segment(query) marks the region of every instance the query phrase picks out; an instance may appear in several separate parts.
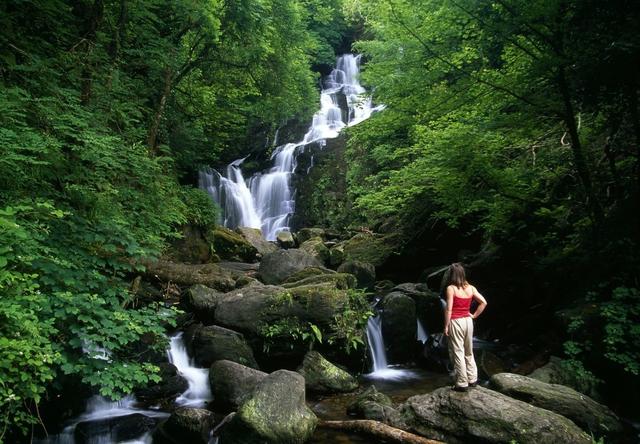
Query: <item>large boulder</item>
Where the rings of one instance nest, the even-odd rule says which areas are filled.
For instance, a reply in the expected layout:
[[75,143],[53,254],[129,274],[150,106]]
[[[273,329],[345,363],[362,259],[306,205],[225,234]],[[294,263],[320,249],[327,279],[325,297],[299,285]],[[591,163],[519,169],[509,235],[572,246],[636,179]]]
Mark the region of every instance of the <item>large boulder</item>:
[[235,288],[236,284],[237,275],[230,271],[224,269],[218,265],[213,263],[203,264],[187,264],[161,260],[143,260],[138,263],[144,267],[144,273],[155,281],[169,282],[180,285],[189,285],[201,284],[211,288],[223,291],[229,291]]
[[546,364],[530,373],[528,376],[543,382],[568,386],[597,400],[601,400],[602,396],[598,390],[596,384],[578,377],[564,365],[564,361],[560,358],[555,356],[551,356]]
[[381,327],[388,358],[392,363],[405,362],[411,359],[414,354],[414,349],[410,345],[415,343],[417,334],[416,305],[412,298],[400,292],[391,292],[382,299]]
[[278,250],[278,247],[273,243],[266,240],[265,239],[260,229],[245,227],[236,228],[236,232],[243,236],[245,240],[255,248],[262,257],[267,254]]
[[218,261],[219,259],[212,251],[210,243],[206,240],[202,228],[192,225],[185,225],[180,227],[181,237],[171,241],[171,247],[166,255],[168,259],[179,262],[194,264],[198,264]]
[[310,277],[329,274],[335,274],[336,272],[332,270],[322,267],[308,267],[293,274],[287,278],[284,282],[285,284],[298,282]]
[[330,254],[329,249],[325,245],[323,240],[319,237],[314,237],[305,241],[300,244],[299,249],[307,252],[311,255],[315,257],[324,264],[329,262]]
[[119,442],[132,440],[140,437],[154,428],[156,424],[156,419],[139,413],[134,414],[83,421],[77,424],[74,430],[74,439],[76,444],[88,444],[96,442],[97,436],[104,437],[110,442]]
[[266,284],[278,284],[283,282],[289,277],[295,273],[309,267],[321,267],[322,265],[320,261],[308,253],[299,249],[292,249],[288,250],[281,250],[265,255],[262,260],[258,270],[258,274],[261,280]]
[[202,367],[209,367],[214,362],[220,360],[227,360],[231,361],[254,368],[258,367],[251,349],[245,340],[242,334],[232,330],[214,325],[202,327],[196,330],[189,347],[192,355],[197,366]]
[[204,409],[180,407],[173,412],[170,417],[155,430],[153,434],[153,440],[154,444],[181,444],[185,443],[196,444],[207,444],[209,441],[209,435],[215,424],[214,413]]
[[373,290],[376,276],[375,268],[372,264],[358,261],[348,261],[341,264],[337,269],[338,273],[348,273],[354,275],[357,281],[357,287],[362,289]]
[[370,263],[377,267],[383,264],[393,253],[396,246],[392,238],[388,236],[384,237],[368,233],[359,233],[354,236],[343,243],[345,256],[345,260],[352,260]]
[[181,301],[187,311],[194,313],[197,319],[205,324],[209,324],[213,323],[214,314],[217,302],[223,293],[200,284],[198,284],[189,288],[181,297]]
[[300,284],[290,288],[268,285],[250,285],[224,294],[217,303],[215,314],[215,323],[239,331],[253,337],[260,335],[262,326],[290,318],[295,318],[302,322],[310,322],[317,325],[329,325],[340,311],[350,301],[347,292],[336,288],[336,280],[332,283]]
[[610,437],[622,433],[623,427],[618,417],[607,407],[599,403],[569,387],[557,384],[550,384],[528,377],[511,373],[499,373],[491,377],[491,385],[498,391],[514,398],[522,400],[534,405],[557,413],[570,419],[585,430],[597,437],[606,436]]
[[278,370],[265,377],[255,388],[252,393],[240,407],[230,423],[223,428],[220,440],[226,444],[279,444],[284,443],[293,444],[304,443],[312,436],[318,421],[316,416],[307,406],[305,402],[305,382],[303,377],[297,373],[285,370]]
[[373,384],[364,391],[356,396],[356,398],[347,406],[347,413],[358,418],[369,419],[391,424],[397,424],[401,422],[399,413],[393,406],[391,399],[386,395],[378,391]]
[[414,433],[434,439],[442,440],[452,444],[474,442],[508,443],[515,442],[522,444],[554,444],[558,443],[587,444],[591,443],[591,438],[570,420],[556,413],[530,405],[497,392],[480,387],[473,388],[466,392],[456,392],[445,386],[428,394],[410,397],[400,408],[402,423],[398,426]]
[[279,246],[285,249],[294,248],[296,244],[293,236],[291,232],[287,231],[279,231],[276,236],[276,240]]
[[222,259],[243,262],[253,262],[257,259],[258,250],[240,234],[225,227],[221,226],[217,226],[207,232],[207,238],[211,243],[216,254]]
[[327,274],[311,276],[303,279],[290,282],[286,282],[281,285],[285,288],[291,288],[310,285],[325,286],[342,290],[356,288],[357,283],[356,279],[352,274],[340,273],[330,273],[332,274]]
[[344,243],[338,243],[330,248],[329,253],[329,265],[333,267],[337,267],[344,261],[345,255]]
[[324,241],[326,237],[326,233],[324,229],[320,228],[301,228],[296,234],[298,242],[302,245],[304,243],[308,240],[314,238],[319,238]]
[[163,362],[157,364],[160,369],[160,373],[161,381],[135,390],[136,397],[139,401],[147,403],[154,403],[166,401],[170,401],[174,399],[188,388],[188,383],[185,378],[178,374],[177,368],[172,364],[167,362]]
[[216,394],[213,403],[217,410],[224,412],[235,411],[251,393],[257,385],[260,382],[268,375],[258,370],[227,360],[221,360],[213,363],[210,369],[209,380],[212,392]]
[[358,387],[358,383],[352,375],[336,366],[327,360],[319,353],[315,351],[309,351],[305,356],[301,366],[297,370],[305,379],[306,388],[310,391],[318,393],[349,392],[354,390]]
[[444,327],[443,322],[443,301],[439,296],[439,294],[431,290],[424,283],[402,283],[393,287],[391,291],[402,293],[412,298],[416,305],[416,312],[417,316],[423,323],[429,332],[433,333],[442,332]]

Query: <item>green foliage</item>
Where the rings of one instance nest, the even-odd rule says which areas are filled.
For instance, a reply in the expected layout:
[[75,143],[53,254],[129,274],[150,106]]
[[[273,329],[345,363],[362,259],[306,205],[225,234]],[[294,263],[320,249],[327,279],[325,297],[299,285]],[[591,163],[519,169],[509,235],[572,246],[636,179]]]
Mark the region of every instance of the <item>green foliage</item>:
[[368,320],[373,314],[369,303],[366,296],[368,294],[362,290],[356,289],[348,289],[349,297],[349,305],[334,317],[334,321],[331,326],[331,335],[328,340],[329,344],[338,343],[347,354],[351,352],[365,346],[364,338],[364,334]]
[[220,210],[207,193],[200,189],[189,187],[182,187],[182,200],[186,209],[185,219],[188,224],[204,227],[212,227],[218,222],[219,218]]
[[[200,165],[217,163],[249,151],[252,143],[262,143],[256,133],[270,131],[294,115],[309,113],[317,95],[311,64],[327,58],[341,25],[332,25],[342,14],[339,0],[328,4],[282,0],[210,1],[202,2],[150,0],[131,2],[44,0],[25,2],[10,0],[0,4],[0,275],[0,439],[21,440],[33,423],[38,403],[55,395],[64,374],[104,395],[116,399],[139,385],[158,380],[157,369],[133,353],[143,335],[164,347],[164,327],[173,323],[174,312],[156,304],[141,305],[129,288],[140,259],[158,256],[182,224],[212,225],[219,215],[205,193],[179,183],[193,183],[193,173]],[[311,328],[311,333],[318,341],[322,337]]]
[[627,372],[635,376],[640,375],[640,290],[633,288],[619,287],[614,290],[610,301],[605,302],[602,306],[602,316],[605,322],[603,340],[605,357],[623,368]]

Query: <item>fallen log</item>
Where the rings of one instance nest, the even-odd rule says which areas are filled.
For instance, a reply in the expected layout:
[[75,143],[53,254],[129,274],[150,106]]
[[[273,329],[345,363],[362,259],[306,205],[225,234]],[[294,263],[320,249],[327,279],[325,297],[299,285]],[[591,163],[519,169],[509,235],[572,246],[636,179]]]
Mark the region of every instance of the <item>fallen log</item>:
[[384,440],[395,443],[422,444],[444,444],[443,442],[422,437],[388,425],[378,421],[372,420],[348,420],[344,421],[321,421],[317,426],[322,427],[366,434]]
[[177,284],[190,286],[197,284],[201,284],[220,291],[229,291],[235,288],[235,274],[232,272],[212,263],[206,264],[189,264],[179,263],[162,260],[153,261],[149,260],[140,261],[136,264],[144,266],[143,274],[160,280],[164,282],[172,282]]

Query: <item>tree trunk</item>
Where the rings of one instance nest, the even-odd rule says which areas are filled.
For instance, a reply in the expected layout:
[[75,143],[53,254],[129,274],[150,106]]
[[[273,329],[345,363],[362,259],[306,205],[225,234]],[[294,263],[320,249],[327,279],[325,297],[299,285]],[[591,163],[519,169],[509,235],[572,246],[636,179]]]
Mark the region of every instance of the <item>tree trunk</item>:
[[157,138],[161,120],[165,109],[167,100],[171,92],[173,76],[172,70],[170,68],[166,68],[163,77],[163,88],[161,96],[148,133],[148,144],[149,150],[152,155],[155,155],[157,151]]
[[84,66],[81,73],[81,105],[88,105],[92,92],[92,67],[90,58],[96,37],[97,30],[102,19],[104,10],[104,6],[102,0],[95,0],[89,12],[84,18],[87,24],[84,37],[88,43],[85,58],[86,58]]
[[321,421],[318,426],[322,427],[366,434],[389,442],[396,443],[421,444],[444,444],[443,442],[429,439],[401,430],[378,421],[370,420],[349,420],[345,421]]
[[596,229],[602,226],[603,217],[603,213],[594,191],[590,173],[579,137],[572,103],[565,75],[565,68],[560,66],[558,77],[558,83],[563,100],[564,110],[563,119],[567,126],[571,141],[571,147],[576,168],[579,177],[587,198],[587,204],[596,225]]

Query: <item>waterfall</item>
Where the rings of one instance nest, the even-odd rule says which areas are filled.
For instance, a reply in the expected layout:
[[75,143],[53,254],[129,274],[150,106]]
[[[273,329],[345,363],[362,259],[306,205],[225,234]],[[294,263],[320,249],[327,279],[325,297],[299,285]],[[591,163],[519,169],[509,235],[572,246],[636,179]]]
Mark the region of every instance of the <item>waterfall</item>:
[[381,316],[379,315],[370,317],[367,324],[366,334],[373,365],[373,373],[378,372],[387,368],[388,364],[387,360],[385,347],[381,329]]
[[428,335],[420,319],[418,317],[417,320],[417,340],[425,344],[428,338]]
[[169,350],[167,351],[169,362],[176,366],[179,373],[188,381],[188,389],[176,399],[176,404],[183,406],[198,407],[203,407],[212,397],[208,380],[209,370],[202,368],[196,368],[190,360],[182,337],[183,333],[181,332],[171,337]]
[[372,372],[364,376],[373,379],[397,380],[406,379],[417,377],[414,371],[403,369],[390,367],[387,360],[386,351],[382,331],[382,319],[380,313],[370,317],[367,323],[366,335],[370,354],[372,362]]
[[[320,97],[320,108],[314,115],[310,126],[301,141],[281,145],[276,148],[271,156],[272,166],[269,170],[254,174],[248,181],[242,176],[241,165],[245,159],[238,159],[230,164],[223,175],[212,169],[201,170],[199,174],[199,184],[223,210],[223,226],[234,228],[242,226],[260,229],[267,240],[275,240],[278,232],[290,230],[289,222],[295,210],[294,191],[291,184],[291,176],[296,172],[297,156],[306,145],[315,144],[323,148],[327,139],[336,138],[343,128],[357,124],[370,117],[373,112],[383,109],[383,105],[373,106],[371,98],[366,95],[366,91],[359,83],[360,55],[346,54],[338,57],[335,69],[324,79]],[[348,109],[347,117],[343,119],[338,98],[340,94],[345,96]]]

